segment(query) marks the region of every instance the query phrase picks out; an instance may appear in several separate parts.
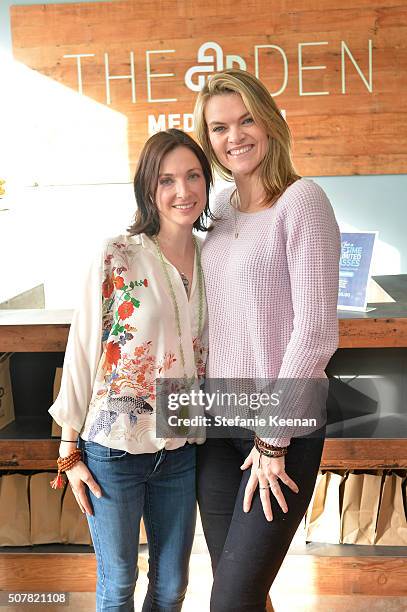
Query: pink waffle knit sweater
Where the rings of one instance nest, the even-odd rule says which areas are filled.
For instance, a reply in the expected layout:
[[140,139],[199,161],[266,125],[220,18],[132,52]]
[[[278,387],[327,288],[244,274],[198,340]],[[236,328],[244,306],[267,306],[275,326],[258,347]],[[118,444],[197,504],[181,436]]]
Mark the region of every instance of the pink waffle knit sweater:
[[[206,374],[211,378],[289,379],[325,378],[324,370],[338,343],[337,301],[340,246],[340,235],[331,205],[323,190],[311,180],[299,179],[286,190],[273,207],[252,213],[234,212],[230,205],[230,198],[235,186],[228,187],[217,196],[214,211],[218,219],[205,241],[202,252],[202,262],[205,278],[209,317],[209,361]],[[301,405],[301,398],[294,393],[280,407],[279,416],[286,418],[307,416],[307,407]],[[288,445],[290,441],[286,430],[274,428],[270,443],[280,446]]]

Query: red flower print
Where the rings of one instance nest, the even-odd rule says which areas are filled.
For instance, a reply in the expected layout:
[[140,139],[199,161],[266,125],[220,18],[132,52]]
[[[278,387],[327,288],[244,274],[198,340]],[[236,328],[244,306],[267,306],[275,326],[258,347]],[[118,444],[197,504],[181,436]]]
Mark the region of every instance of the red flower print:
[[164,371],[169,370],[176,361],[176,359],[174,354],[170,352],[167,352],[164,357],[163,366]]
[[145,278],[143,282],[144,286],[147,287],[148,287],[148,280]]
[[144,353],[144,347],[142,346],[140,346],[136,348],[134,352],[135,356],[142,356]]
[[131,316],[134,310],[134,308],[133,304],[129,301],[125,301],[119,306],[118,311],[119,316],[121,320],[123,320]]
[[111,295],[113,291],[114,288],[111,276],[106,276],[105,280],[103,281],[102,288],[102,294],[104,298],[108,299]]
[[113,282],[116,288],[116,289],[120,289],[125,285],[123,277],[119,276],[117,276],[113,278]]
[[116,365],[121,355],[120,350],[120,346],[119,344],[112,341],[108,342],[106,346],[106,350],[105,359],[108,366]]

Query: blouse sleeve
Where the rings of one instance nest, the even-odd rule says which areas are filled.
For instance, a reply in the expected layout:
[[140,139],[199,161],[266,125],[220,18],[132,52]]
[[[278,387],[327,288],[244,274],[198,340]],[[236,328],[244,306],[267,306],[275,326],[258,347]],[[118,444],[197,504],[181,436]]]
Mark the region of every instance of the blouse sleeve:
[[71,325],[66,349],[60,390],[56,400],[49,410],[55,421],[61,426],[65,424],[80,432],[83,426],[91,399],[93,386],[102,351],[102,292],[104,251],[96,258],[90,267],[86,276],[79,307],[74,313]]
[[[318,379],[325,379],[324,369],[338,346],[338,332],[337,309],[340,244],[339,229],[330,202],[322,189],[314,183],[310,182],[302,193],[287,208],[285,215],[287,261],[290,279],[293,309],[293,330],[282,361],[276,388],[283,389],[278,412],[281,419],[312,417],[313,408],[307,404],[308,397],[318,397],[317,389]],[[290,436],[283,429],[275,431],[275,437],[268,439],[269,443],[278,446],[287,446],[290,442]],[[318,416],[317,409],[314,416]],[[314,385],[310,379],[314,379]]]

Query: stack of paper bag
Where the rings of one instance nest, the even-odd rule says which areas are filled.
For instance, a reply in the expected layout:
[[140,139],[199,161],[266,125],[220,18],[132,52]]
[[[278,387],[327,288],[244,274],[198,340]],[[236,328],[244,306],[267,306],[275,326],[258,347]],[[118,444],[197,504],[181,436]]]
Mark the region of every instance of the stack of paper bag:
[[306,525],[306,541],[329,543],[335,544],[340,543],[341,535],[341,514],[340,510],[341,502],[341,486],[344,479],[343,475],[330,472],[326,472],[318,475],[313,495],[307,512]]
[[345,482],[343,498],[341,524],[342,543],[351,544],[358,544],[373,545],[375,541],[376,524],[380,499],[382,478],[381,474],[359,473],[350,473]]
[[405,478],[395,473],[384,476],[384,480],[377,521],[375,544],[380,545],[399,546],[407,546],[407,540],[406,500],[406,482]]
[[28,488],[29,476],[18,474],[11,475],[5,475],[0,478],[0,546],[26,546],[31,544],[30,533],[30,516],[28,496]]
[[66,488],[62,504],[62,508],[60,528],[61,530],[61,542],[71,544],[84,544],[89,545],[92,543],[86,516],[80,509],[70,486],[68,485]]
[[147,538],[145,526],[143,519],[142,517],[140,524],[139,540],[139,544],[146,544],[147,542]]
[[47,472],[32,474],[30,481],[30,508],[31,538],[32,544],[39,544],[60,543],[61,504],[63,489],[52,489],[49,484],[55,477],[55,473]]

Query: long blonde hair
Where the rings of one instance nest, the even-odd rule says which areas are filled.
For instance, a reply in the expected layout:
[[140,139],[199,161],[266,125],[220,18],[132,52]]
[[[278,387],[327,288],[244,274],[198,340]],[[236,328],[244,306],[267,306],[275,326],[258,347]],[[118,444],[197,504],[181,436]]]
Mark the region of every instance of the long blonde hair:
[[217,159],[210,142],[205,115],[205,108],[209,99],[217,95],[225,95],[233,93],[240,94],[244,104],[255,122],[264,128],[269,138],[269,147],[260,167],[260,177],[266,194],[265,203],[270,205],[283,193],[286,188],[300,177],[296,172],[291,157],[291,134],[287,124],[274,100],[264,85],[253,75],[245,71],[237,69],[230,69],[215,74],[208,80],[198,95],[194,110],[195,132],[197,138],[214,169],[226,180],[233,180],[232,173]]

